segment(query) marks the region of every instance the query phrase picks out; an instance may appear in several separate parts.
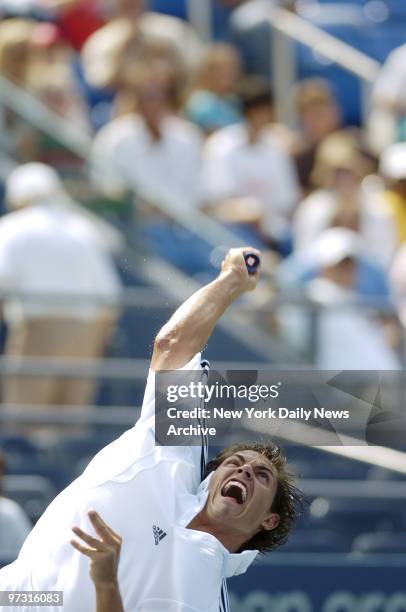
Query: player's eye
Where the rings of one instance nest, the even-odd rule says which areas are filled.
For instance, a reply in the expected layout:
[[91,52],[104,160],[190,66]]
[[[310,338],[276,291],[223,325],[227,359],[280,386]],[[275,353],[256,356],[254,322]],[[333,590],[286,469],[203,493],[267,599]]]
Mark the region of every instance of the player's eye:
[[258,476],[263,480],[266,482],[270,481],[269,480],[269,475],[267,471],[263,470],[262,470],[258,472]]

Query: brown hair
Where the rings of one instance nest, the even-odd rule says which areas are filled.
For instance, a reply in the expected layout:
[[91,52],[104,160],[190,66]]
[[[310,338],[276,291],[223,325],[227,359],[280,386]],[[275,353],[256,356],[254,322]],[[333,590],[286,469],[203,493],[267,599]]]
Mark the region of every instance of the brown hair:
[[279,446],[275,443],[262,444],[255,442],[246,442],[232,445],[220,451],[213,460],[208,463],[205,476],[216,470],[224,460],[236,453],[247,450],[256,452],[263,456],[276,468],[277,476],[277,490],[272,505],[271,510],[279,515],[280,519],[277,527],[269,531],[263,529],[242,545],[238,552],[249,549],[255,549],[263,553],[269,552],[286,542],[289,534],[299,516],[305,500],[301,491],[293,484],[295,480],[294,475],[288,470],[285,456]]

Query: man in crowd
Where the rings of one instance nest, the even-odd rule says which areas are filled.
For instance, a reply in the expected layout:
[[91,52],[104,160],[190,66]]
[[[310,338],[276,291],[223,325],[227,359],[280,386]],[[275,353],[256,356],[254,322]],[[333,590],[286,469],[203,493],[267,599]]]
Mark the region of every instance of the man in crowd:
[[134,189],[139,197],[150,204],[161,203],[168,207],[197,206],[201,200],[200,173],[202,138],[195,126],[174,113],[171,104],[171,73],[167,66],[163,66],[158,60],[147,63],[134,74],[134,88],[131,92],[135,102],[136,112],[126,114],[115,119],[102,128],[98,133],[93,144],[92,155],[95,183],[108,194],[118,188],[117,177],[121,180],[124,187]]
[[289,250],[290,232],[290,217],[299,199],[299,189],[294,166],[292,161],[272,132],[273,110],[272,93],[266,81],[259,77],[250,77],[241,86],[240,92],[244,123],[230,126],[218,131],[207,140],[204,153],[204,180],[207,199],[220,218],[227,222],[244,223],[256,229],[256,233],[283,253]]
[[13,500],[8,498],[5,483],[5,477],[7,470],[6,458],[0,448],[0,563],[9,562],[16,558],[24,541],[30,532],[32,525],[28,517],[22,508]]
[[[103,223],[89,216],[69,199],[56,172],[45,164],[29,163],[16,168],[7,179],[6,196],[11,212],[0,220],[0,289],[2,293],[4,316],[8,329],[6,344],[6,356],[17,358],[32,357],[53,358],[98,358],[102,356],[118,315],[117,305],[121,284],[111,258],[111,249],[121,245],[121,237]],[[10,376],[4,379],[3,400],[9,404],[58,405],[86,405],[92,400],[94,382],[85,378],[78,379],[60,378],[44,371],[44,377]]]
[[[207,342],[217,321],[228,307],[242,294],[255,288],[259,274],[248,274],[244,259],[245,249],[233,249],[227,254],[218,278],[194,294],[175,313],[157,335],[140,419],[134,427],[98,454],[82,475],[57,497],[37,524],[27,540],[17,561],[0,572],[0,589],[63,590],[65,612],[89,612],[99,610],[120,611],[189,612],[194,609],[209,612],[227,611],[228,607],[222,586],[225,578],[245,572],[259,550],[265,553],[285,541],[296,516],[300,494],[293,486],[281,451],[276,445],[242,444],[224,450],[204,469],[205,448],[198,446],[158,446],[155,439],[155,384],[157,371],[172,369],[185,381],[204,378],[199,354]],[[120,537],[123,541],[117,577],[111,581],[109,575],[98,587],[96,597],[88,573],[87,556],[69,547],[72,525],[78,525],[74,532],[88,543],[93,551],[100,547],[97,538],[86,536],[86,531],[95,529],[96,535],[114,538],[115,554],[119,553]],[[75,540],[75,547],[85,553],[88,549]],[[107,523],[91,510],[93,506]],[[48,610],[57,612],[58,608],[51,605]],[[117,564],[117,555],[113,560],[113,571]],[[22,612],[23,608],[17,606],[13,611]]]

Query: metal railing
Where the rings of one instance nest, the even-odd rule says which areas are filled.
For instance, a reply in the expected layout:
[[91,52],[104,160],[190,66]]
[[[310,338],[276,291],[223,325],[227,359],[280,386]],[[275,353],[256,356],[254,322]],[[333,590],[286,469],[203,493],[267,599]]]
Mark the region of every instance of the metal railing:
[[365,120],[368,111],[371,89],[380,68],[380,63],[334,36],[326,32],[302,17],[282,8],[270,8],[268,18],[269,24],[273,31],[271,60],[277,112],[280,119],[292,123],[292,88],[297,79],[296,70],[296,62],[293,45],[294,42],[299,43],[311,49],[316,53],[341,67],[359,78],[363,85],[363,115]]

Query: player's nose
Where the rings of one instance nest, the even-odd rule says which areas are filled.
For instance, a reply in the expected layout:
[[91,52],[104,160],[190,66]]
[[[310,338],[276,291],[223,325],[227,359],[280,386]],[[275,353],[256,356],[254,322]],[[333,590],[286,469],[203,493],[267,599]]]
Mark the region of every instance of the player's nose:
[[253,469],[251,465],[247,463],[242,466],[239,467],[238,472],[240,474],[244,476],[249,480],[252,478],[253,478],[254,474]]

